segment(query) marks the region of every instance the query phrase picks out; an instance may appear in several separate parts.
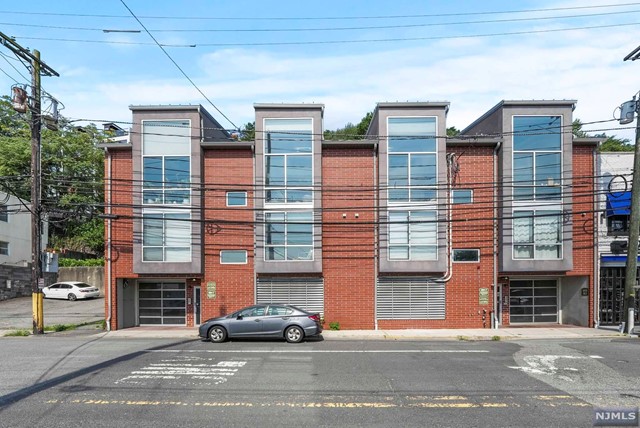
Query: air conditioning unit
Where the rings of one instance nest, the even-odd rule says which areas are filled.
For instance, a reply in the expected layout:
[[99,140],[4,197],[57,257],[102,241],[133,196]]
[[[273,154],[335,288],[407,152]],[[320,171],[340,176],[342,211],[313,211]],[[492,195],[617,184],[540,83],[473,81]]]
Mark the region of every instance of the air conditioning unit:
[[612,241],[610,245],[611,252],[614,254],[626,253],[628,248],[628,244],[627,241]]

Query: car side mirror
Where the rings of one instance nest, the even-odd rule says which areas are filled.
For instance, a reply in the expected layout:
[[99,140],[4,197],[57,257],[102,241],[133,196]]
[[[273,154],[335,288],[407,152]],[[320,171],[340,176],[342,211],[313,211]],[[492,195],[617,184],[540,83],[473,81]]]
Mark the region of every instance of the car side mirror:
[[238,320],[242,320],[243,318],[243,316],[242,315],[238,315],[236,319]]

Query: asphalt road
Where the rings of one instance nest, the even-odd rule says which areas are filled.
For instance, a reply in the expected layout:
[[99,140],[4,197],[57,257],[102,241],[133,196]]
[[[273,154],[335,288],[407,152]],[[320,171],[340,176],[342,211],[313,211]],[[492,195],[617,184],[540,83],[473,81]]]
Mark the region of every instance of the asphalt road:
[[367,341],[310,341],[296,345],[270,341],[234,341],[216,345],[198,340],[116,339],[82,332],[20,338],[0,338],[0,419],[2,426],[109,427],[133,424],[140,427],[177,426],[266,426],[365,426],[369,427],[450,426],[568,427],[591,426],[594,406],[638,406],[640,402],[640,340],[573,340],[505,342]]
[[[45,326],[59,324],[79,324],[96,321],[104,320],[105,308],[105,301],[103,297],[92,299],[72,301],[57,299],[44,299],[43,308],[44,321]],[[33,329],[33,320],[32,297],[23,297],[0,301],[0,330],[29,329]]]

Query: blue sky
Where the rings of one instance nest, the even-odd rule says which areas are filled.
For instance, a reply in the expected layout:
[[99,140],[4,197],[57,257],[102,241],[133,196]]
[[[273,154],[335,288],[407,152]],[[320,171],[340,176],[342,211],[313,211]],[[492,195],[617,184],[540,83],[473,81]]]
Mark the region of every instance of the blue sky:
[[[64,104],[62,114],[73,119],[90,119],[98,125],[101,121],[131,121],[130,104],[201,104],[226,127],[240,126],[253,120],[253,103],[325,103],[325,128],[334,129],[348,122],[356,123],[380,101],[451,101],[447,125],[462,129],[502,99],[577,99],[576,117],[587,123],[613,119],[614,109],[639,91],[640,62],[622,61],[640,42],[640,2],[619,0],[535,1],[324,0],[320,2],[277,0],[228,0],[212,1],[124,0],[127,5],[185,73],[232,122],[227,122],[191,84],[138,23],[120,0],[85,1],[67,0],[59,2],[32,0],[0,4],[0,30],[24,46],[39,50],[43,61],[60,73],[60,77],[43,77],[43,88]],[[13,83],[27,83],[28,72],[7,48],[0,46],[0,94],[8,94]],[[633,140],[634,126],[607,122],[585,126]],[[108,30],[142,30],[138,33],[104,33]]]

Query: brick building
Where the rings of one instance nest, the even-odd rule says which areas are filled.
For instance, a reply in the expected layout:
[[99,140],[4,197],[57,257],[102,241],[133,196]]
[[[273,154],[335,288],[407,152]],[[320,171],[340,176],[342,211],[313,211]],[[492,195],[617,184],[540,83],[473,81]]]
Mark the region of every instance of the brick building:
[[446,137],[448,102],[378,103],[366,137],[340,142],[323,139],[323,104],[255,104],[255,140],[242,142],[234,138],[200,106],[131,106],[134,122],[129,143],[105,143],[106,267],[106,314],[112,330],[141,325],[197,325],[202,321],[255,303],[284,302],[322,313],[326,323],[337,322],[342,329],[479,328],[503,325],[552,323],[594,326],[595,223],[596,202],[594,188],[596,140],[573,138],[571,130],[574,101],[502,101],[455,137]]

